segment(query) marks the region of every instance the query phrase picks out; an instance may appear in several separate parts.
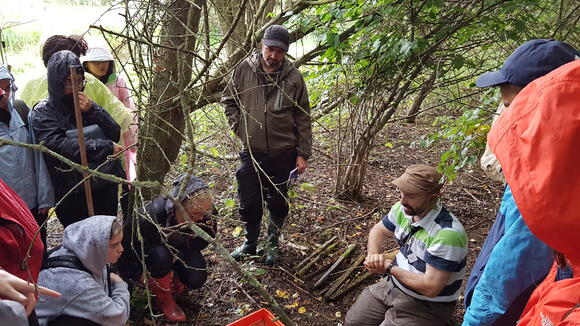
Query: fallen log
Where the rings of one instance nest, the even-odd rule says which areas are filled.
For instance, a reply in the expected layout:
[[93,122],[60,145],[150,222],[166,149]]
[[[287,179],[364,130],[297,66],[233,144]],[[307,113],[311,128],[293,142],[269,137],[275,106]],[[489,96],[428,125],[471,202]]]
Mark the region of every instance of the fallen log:
[[315,284],[313,288],[316,288],[325,282],[330,274],[349,256],[356,247],[356,242],[355,244],[351,244],[345,251],[336,261],[322,276]]

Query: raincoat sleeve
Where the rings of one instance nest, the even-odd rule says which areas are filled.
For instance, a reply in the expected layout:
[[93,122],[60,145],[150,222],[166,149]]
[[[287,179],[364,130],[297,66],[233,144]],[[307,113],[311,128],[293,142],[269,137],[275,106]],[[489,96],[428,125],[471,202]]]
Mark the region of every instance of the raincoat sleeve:
[[239,100],[237,95],[236,78],[239,67],[235,69],[222,94],[221,103],[224,108],[225,114],[228,120],[229,125],[232,130],[237,134],[237,130],[239,123],[240,119],[240,115]]
[[133,110],[134,106],[130,90],[127,86],[126,82],[123,77],[119,75],[117,78],[116,84],[116,88],[118,89],[119,96],[118,98],[125,106],[131,110]]
[[[475,287],[470,305],[464,314],[463,326],[478,325],[482,326],[489,325],[502,325],[498,322],[518,297],[532,286],[539,284],[545,277],[550,269],[553,258],[552,250],[532,234],[526,225],[513,199],[510,188],[508,186],[503,201],[510,200],[513,208],[505,213],[505,234],[492,250],[487,264],[478,283]],[[520,316],[521,310],[516,317]]]
[[[37,198],[38,208],[49,208],[54,206],[54,188],[49,174],[45,164],[44,158],[42,152],[35,150],[33,153],[36,174],[37,194]],[[29,132],[31,143],[36,144],[36,140],[35,135],[33,131],[32,124],[31,114],[29,113],[28,117],[29,123]]]
[[89,124],[97,124],[105,134],[108,138],[115,142],[119,142],[120,138],[120,127],[106,111],[101,107],[95,104],[92,109],[88,112],[82,112],[83,116]]
[[43,76],[33,79],[27,82],[23,87],[19,89],[19,98],[26,103],[29,108],[33,108],[38,102],[48,97],[48,84],[46,74],[43,75]]
[[87,73],[85,76],[87,82],[85,90],[86,95],[98,105],[105,109],[114,120],[121,128],[121,133],[125,133],[129,128],[133,121],[133,117],[130,109],[125,106],[105,85],[92,75]]
[[312,136],[311,127],[310,106],[307,88],[301,75],[296,71],[299,76],[299,86],[296,93],[297,94],[296,101],[300,107],[295,107],[293,111],[294,120],[297,134],[297,151],[298,155],[308,159],[311,155]]

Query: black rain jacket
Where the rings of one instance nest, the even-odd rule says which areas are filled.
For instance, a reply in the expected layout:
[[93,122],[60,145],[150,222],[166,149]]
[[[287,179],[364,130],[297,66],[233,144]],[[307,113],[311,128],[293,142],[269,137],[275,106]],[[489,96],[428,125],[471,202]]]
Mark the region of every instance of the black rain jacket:
[[[70,129],[76,129],[76,122],[72,100],[72,96],[64,94],[64,81],[70,74],[69,65],[81,65],[77,56],[69,51],[59,51],[52,56],[48,64],[48,85],[49,97],[38,103],[31,113],[32,126],[37,143],[42,143],[49,149],[77,163],[81,164],[80,149],[78,138],[70,138],[66,136],[66,131]],[[110,140],[85,138],[85,142],[87,157],[90,166],[96,166],[106,161],[108,155],[113,154],[113,142],[118,142],[120,138],[120,127],[104,109],[93,102],[93,108],[87,112],[82,112],[83,126],[97,124]],[[54,186],[57,200],[61,198],[82,179],[82,174],[49,154],[44,154],[44,159]],[[79,193],[84,192],[83,186],[78,186],[75,192]],[[118,160],[113,164],[118,164],[117,169],[123,170]]]

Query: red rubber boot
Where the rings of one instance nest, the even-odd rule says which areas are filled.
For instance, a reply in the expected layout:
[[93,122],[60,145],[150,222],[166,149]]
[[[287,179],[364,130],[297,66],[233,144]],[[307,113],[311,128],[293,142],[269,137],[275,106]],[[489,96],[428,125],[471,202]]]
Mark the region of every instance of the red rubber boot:
[[175,274],[174,273],[172,280],[172,292],[177,296],[184,294],[187,289],[187,287],[180,281],[179,277]]
[[152,292],[156,297],[156,301],[159,307],[163,313],[169,321],[186,321],[186,316],[182,309],[175,302],[171,288],[173,275],[173,272],[171,272],[164,277],[156,279],[154,278],[149,278],[149,285]]

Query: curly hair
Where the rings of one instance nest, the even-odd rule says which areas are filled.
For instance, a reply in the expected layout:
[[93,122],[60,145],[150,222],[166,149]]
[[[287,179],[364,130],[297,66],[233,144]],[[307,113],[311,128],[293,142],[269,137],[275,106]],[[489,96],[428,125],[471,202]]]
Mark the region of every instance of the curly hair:
[[68,50],[74,53],[78,56],[85,55],[88,49],[88,45],[82,36],[78,35],[72,35],[68,36],[62,35],[53,35],[46,40],[43,46],[42,51],[42,57],[45,67],[47,67],[50,57],[55,53],[62,50]]

